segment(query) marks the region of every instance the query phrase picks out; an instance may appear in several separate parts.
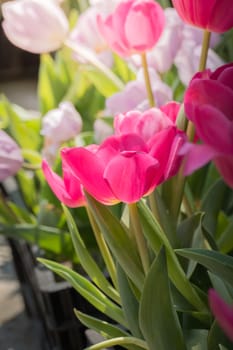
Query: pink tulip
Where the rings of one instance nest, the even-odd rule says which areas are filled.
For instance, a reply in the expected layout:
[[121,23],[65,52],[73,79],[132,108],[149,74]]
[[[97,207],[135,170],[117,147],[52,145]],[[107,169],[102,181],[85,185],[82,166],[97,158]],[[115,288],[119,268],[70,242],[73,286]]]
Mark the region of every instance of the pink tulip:
[[192,145],[186,146],[187,155],[187,159],[185,167],[185,174],[189,174],[206,163],[212,158],[219,171],[229,186],[233,187],[233,62],[232,63],[222,66],[212,73],[208,70],[201,73],[197,73],[192,80],[186,92],[184,100],[185,112],[188,118],[194,123],[197,135],[203,144]]
[[42,165],[42,169],[45,177],[51,189],[58,199],[63,203],[69,207],[77,207],[85,205],[86,200],[85,199],[79,179],[74,175],[64,160],[62,161],[63,179],[54,172],[52,170],[48,165],[47,161],[43,160]]
[[233,307],[225,303],[215,290],[211,289],[210,289],[208,295],[209,293],[209,302],[211,310],[220,326],[229,338],[233,343]]
[[56,1],[26,0],[19,0],[5,2],[2,6],[3,21],[2,25],[7,38],[16,46],[22,49],[30,52],[39,54],[57,50],[63,43],[67,35],[69,28],[68,20]]
[[15,175],[22,165],[23,161],[23,160],[20,148],[10,136],[2,130],[0,130],[0,181],[4,181],[6,178],[10,176]]
[[161,6],[153,0],[124,0],[119,3],[114,12],[104,19],[99,15],[97,19],[100,32],[108,44],[110,48],[121,56],[128,56],[134,53],[142,53],[151,49],[157,42],[164,28],[165,22],[165,17]]
[[206,1],[202,0],[172,0],[173,5],[182,19],[186,22],[190,24],[212,32],[222,33],[232,28],[233,26],[233,15],[232,0],[220,0],[222,1],[210,0]]
[[170,107],[165,105],[163,113],[160,109],[152,109],[146,112],[142,113],[135,111],[116,117],[115,124],[116,135],[108,137],[99,147],[81,147],[66,149],[62,150],[62,156],[74,173],[80,180],[85,189],[100,202],[109,205],[122,201],[126,203],[133,203],[152,192],[156,186],[176,173],[179,167],[181,160],[179,153],[179,149],[184,142],[184,134],[176,129],[173,121],[178,110],[178,105],[171,102]]
[[59,104],[58,108],[51,110],[43,117],[42,122],[42,126],[41,135],[45,136],[53,141],[53,143],[58,144],[69,140],[73,138],[79,134],[82,128],[82,120],[80,115],[75,108],[71,102],[67,101]]

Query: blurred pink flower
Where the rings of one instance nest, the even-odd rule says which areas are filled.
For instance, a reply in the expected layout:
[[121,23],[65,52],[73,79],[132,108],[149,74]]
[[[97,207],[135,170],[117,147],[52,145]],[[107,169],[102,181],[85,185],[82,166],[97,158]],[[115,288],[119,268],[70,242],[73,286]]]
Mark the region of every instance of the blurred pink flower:
[[222,66],[213,72],[207,70],[201,73],[197,73],[192,80],[185,94],[184,101],[185,112],[188,118],[194,123],[197,136],[204,144],[190,144],[185,146],[185,152],[187,152],[187,159],[185,165],[185,174],[189,174],[206,163],[212,158],[216,166],[226,182],[229,186],[233,187],[233,62]]
[[2,6],[3,21],[2,26],[7,37],[14,45],[22,49],[30,52],[39,54],[54,51],[61,47],[62,44],[66,38],[69,28],[68,21],[63,11],[55,1],[27,0],[13,1],[5,2]]
[[210,289],[208,293],[210,308],[220,326],[227,335],[232,342],[233,342],[233,307],[225,303],[225,302],[217,293],[214,289]]
[[15,175],[22,165],[23,161],[21,151],[19,147],[15,142],[7,133],[2,130],[0,130],[0,181],[4,181],[8,176]]
[[85,205],[86,201],[84,196],[80,182],[76,176],[72,172],[64,160],[62,160],[63,179],[58,175],[51,169],[46,160],[43,160],[42,165],[42,169],[45,177],[51,189],[55,195],[61,202],[69,207],[77,207]]
[[233,26],[233,19],[232,0],[220,0],[222,1],[210,0],[206,1],[200,0],[172,0],[173,5],[182,19],[186,22],[192,25],[214,32],[222,33],[232,28]]
[[[110,48],[121,56],[129,56],[135,53],[142,53],[151,49],[155,45],[163,31],[165,23],[165,17],[161,6],[153,0],[124,0],[118,4],[114,12],[105,18],[98,16],[97,20],[98,22],[100,32],[108,44]],[[136,30],[140,28],[140,30]]]
[[51,110],[43,117],[42,121],[42,125],[41,134],[47,138],[51,139],[55,144],[59,144],[63,142],[67,141],[73,138],[79,134],[82,128],[83,123],[80,115],[75,108],[71,102],[66,101],[59,104],[59,108]]
[[[70,34],[69,39],[78,45],[82,45],[91,50],[97,55],[100,60],[108,66],[111,66],[113,62],[112,53],[109,48],[107,44],[100,33],[97,23],[97,15],[99,14],[99,10],[95,7],[90,7],[85,11],[81,13],[78,19],[77,23]],[[77,59],[81,61],[84,60],[78,56]]]
[[[105,114],[114,116],[120,113],[125,113],[130,110],[136,109],[141,111],[145,111],[149,108],[149,104],[142,70],[140,69],[138,72],[136,80],[131,81],[127,83],[123,91],[117,93],[106,99],[106,109]],[[161,81],[160,77],[156,73],[151,67],[149,70],[152,84],[152,88],[155,101],[157,106],[159,107],[172,99],[172,89],[168,85]]]

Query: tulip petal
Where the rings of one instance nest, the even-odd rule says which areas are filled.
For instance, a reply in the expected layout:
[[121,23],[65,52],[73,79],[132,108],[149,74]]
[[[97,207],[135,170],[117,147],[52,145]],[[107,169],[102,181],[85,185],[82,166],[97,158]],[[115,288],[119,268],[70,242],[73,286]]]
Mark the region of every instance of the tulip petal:
[[42,165],[42,169],[45,177],[51,189],[60,201],[66,205],[70,207],[76,207],[85,205],[85,199],[81,187],[79,180],[75,177],[68,173],[68,168],[65,169],[65,181],[53,171],[45,160],[43,160]]
[[210,307],[219,324],[224,331],[231,340],[233,341],[233,308],[225,303],[215,290],[211,289],[210,289],[208,293]]
[[104,178],[111,188],[116,197],[120,200],[126,203],[132,203],[137,201],[149,192],[153,190],[156,184],[156,178],[155,174],[158,167],[158,161],[152,157],[147,154],[143,153],[131,152],[120,154],[113,159],[109,164],[106,169],[104,173]]
[[231,156],[222,156],[214,159],[214,162],[219,171],[227,184],[232,188],[233,188],[233,157]]
[[72,170],[79,179],[85,189],[95,198],[99,201],[104,204],[109,205],[116,203],[117,201],[106,182],[104,181],[103,177],[104,169],[106,165],[102,158],[97,156],[97,155],[86,149],[81,147],[65,149],[62,150],[62,157]]
[[201,144],[202,145],[197,145],[189,143],[187,143],[180,149],[180,154],[186,155],[184,166],[184,175],[189,175],[206,164],[211,160],[217,155],[215,150],[207,145]]
[[197,134],[203,142],[214,148],[218,152],[229,154],[233,154],[233,126],[232,122],[225,117],[221,112],[211,105],[197,106],[195,112],[198,117],[195,118],[195,126]]

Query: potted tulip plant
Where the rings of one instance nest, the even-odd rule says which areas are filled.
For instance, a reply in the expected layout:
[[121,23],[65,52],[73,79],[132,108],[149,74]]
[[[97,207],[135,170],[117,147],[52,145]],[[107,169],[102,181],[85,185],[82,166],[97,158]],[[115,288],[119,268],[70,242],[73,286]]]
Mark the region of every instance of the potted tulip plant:
[[[4,4],[2,11],[4,18],[3,27],[7,36],[15,45],[35,53],[42,53],[61,48],[70,59],[78,60],[79,69],[74,84],[68,95],[74,100],[73,91],[85,75],[100,93],[99,99],[105,103],[95,125],[102,137],[91,134],[78,140],[76,145],[61,144],[61,172],[57,175],[48,159],[42,161],[43,174],[53,192],[61,202],[77,256],[88,277],[70,268],[48,259],[38,259],[41,263],[65,279],[105,317],[100,317],[75,309],[76,316],[85,326],[99,333],[106,339],[85,349],[95,350],[119,346],[127,349],[166,350],[231,349],[233,338],[233,315],[232,311],[233,289],[232,189],[233,185],[232,90],[233,65],[229,56],[224,64],[210,48],[222,40],[219,35],[233,28],[233,11],[229,1],[174,0],[172,9],[165,0],[160,4],[153,0],[118,0],[109,2],[95,1],[78,18],[78,25],[70,30],[68,21],[58,1],[40,2],[36,0],[23,0]],[[77,207],[84,207],[105,267],[100,267],[91,253],[76,223]],[[28,23],[41,24],[41,13],[47,21],[42,31],[33,31],[27,27]],[[188,75],[184,65],[187,46],[193,53],[186,62],[192,74]],[[202,29],[203,39],[200,46],[200,33],[186,24]],[[199,56],[199,66],[191,67],[191,61]],[[88,100],[89,111],[93,102],[92,94]],[[96,36],[89,36],[92,29]]]

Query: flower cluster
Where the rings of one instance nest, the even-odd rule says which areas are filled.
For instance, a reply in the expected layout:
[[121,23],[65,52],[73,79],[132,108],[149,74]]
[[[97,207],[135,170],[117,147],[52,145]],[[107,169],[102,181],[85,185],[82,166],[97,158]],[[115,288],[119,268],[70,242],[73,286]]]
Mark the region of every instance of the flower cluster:
[[[192,349],[212,346],[228,348],[229,340],[233,341],[233,311],[224,301],[233,302],[232,274],[233,270],[232,210],[233,196],[233,62],[226,62],[211,49],[224,40],[220,35],[233,28],[233,8],[230,0],[172,0],[173,7],[163,8],[159,2],[152,0],[108,0],[90,1],[90,6],[80,14],[76,24],[71,28],[60,1],[18,0],[2,4],[4,32],[12,43],[27,51],[43,54],[60,49],[54,61],[57,65],[54,70],[48,55],[41,55],[47,65],[45,70],[54,81],[48,85],[53,94],[50,100],[43,94],[44,107],[40,133],[43,137],[42,170],[47,183],[60,202],[71,208],[85,207],[98,247],[111,281],[106,278],[88,251],[67,208],[63,208],[80,262],[89,276],[84,288],[79,287],[82,279],[78,273],[48,260],[40,261],[65,278],[86,298],[90,298],[93,305],[112,319],[113,323],[103,322],[77,311],[77,317],[86,325],[104,334],[107,340],[95,349],[117,345],[148,350]],[[16,173],[23,161],[20,151],[10,136],[1,130],[0,139],[0,181]],[[95,114],[94,132],[89,133],[90,115]],[[213,316],[226,335],[220,334]],[[62,75],[56,78],[60,68],[65,67]]]

